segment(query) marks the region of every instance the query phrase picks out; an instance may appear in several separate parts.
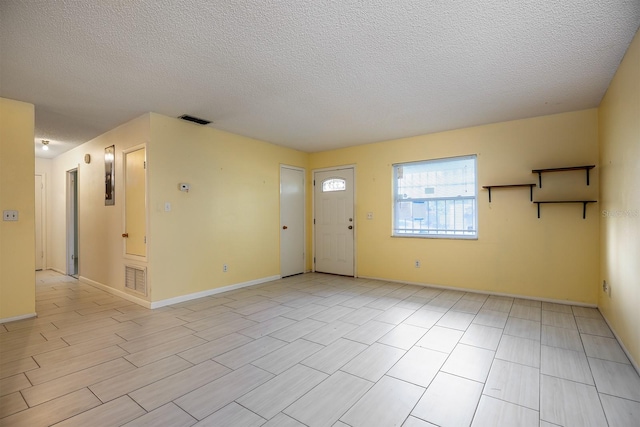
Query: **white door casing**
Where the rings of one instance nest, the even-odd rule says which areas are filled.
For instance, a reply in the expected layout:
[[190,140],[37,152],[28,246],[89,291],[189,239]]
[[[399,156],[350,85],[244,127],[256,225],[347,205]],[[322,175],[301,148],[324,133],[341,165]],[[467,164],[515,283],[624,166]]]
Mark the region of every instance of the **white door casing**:
[[44,266],[44,256],[43,233],[44,228],[43,225],[43,196],[44,192],[43,177],[42,175],[35,175],[35,270],[43,270]]
[[314,224],[315,246],[315,271],[319,272],[349,276],[354,276],[354,239],[355,227],[354,204],[354,167],[348,167],[314,172]]
[[78,255],[79,251],[78,226],[78,169],[75,169],[67,171],[67,270],[66,275],[77,276],[79,272],[79,268]]
[[305,174],[303,169],[281,166],[280,171],[280,275],[284,277],[304,273],[305,269]]

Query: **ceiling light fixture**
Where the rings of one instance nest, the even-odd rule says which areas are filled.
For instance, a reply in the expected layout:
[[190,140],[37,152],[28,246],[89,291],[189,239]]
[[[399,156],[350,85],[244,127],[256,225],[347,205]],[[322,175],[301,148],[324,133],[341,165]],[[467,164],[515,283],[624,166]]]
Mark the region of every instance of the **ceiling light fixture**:
[[48,140],[42,140],[42,145],[43,145],[42,149],[45,151],[48,151],[49,149],[48,145],[50,141]]

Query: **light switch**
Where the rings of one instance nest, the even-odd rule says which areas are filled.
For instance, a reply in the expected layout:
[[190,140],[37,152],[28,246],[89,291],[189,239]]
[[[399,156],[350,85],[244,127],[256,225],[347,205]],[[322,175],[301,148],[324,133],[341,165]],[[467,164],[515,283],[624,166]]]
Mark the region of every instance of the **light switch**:
[[164,209],[165,212],[170,212],[171,210],[171,203],[169,202],[165,202]]
[[3,211],[3,221],[18,221],[18,211],[16,210],[7,210]]

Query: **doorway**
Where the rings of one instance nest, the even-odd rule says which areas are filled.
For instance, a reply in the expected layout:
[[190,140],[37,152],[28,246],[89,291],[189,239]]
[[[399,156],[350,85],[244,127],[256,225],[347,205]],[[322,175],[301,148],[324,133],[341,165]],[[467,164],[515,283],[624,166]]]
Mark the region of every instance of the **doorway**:
[[44,256],[44,224],[43,220],[44,194],[44,182],[43,175],[35,175],[35,270],[38,271],[43,270],[45,265]]
[[303,169],[286,166],[281,166],[280,171],[280,275],[284,277],[304,273],[305,267],[305,181]]
[[74,169],[67,172],[67,274],[78,279],[79,267],[79,254],[78,231],[78,170]]
[[314,225],[315,247],[315,271],[319,272],[349,276],[354,276],[354,235],[355,231],[354,212],[354,167],[349,167],[314,172]]

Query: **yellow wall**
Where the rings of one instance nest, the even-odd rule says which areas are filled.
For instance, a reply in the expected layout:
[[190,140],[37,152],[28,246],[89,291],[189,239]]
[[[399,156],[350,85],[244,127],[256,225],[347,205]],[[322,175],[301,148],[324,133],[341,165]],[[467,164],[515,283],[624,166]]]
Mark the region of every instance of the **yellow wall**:
[[[49,267],[66,274],[67,268],[66,264],[67,178],[67,171],[78,168],[79,273],[81,278],[122,291],[124,287],[124,269],[125,261],[123,241],[124,193],[123,152],[135,146],[147,143],[149,139],[149,115],[147,114],[122,125],[90,141],[53,159],[50,183],[51,195],[48,212],[51,218]],[[105,206],[104,199],[105,188],[104,179],[105,174],[104,149],[115,144],[116,157],[115,162],[116,173],[115,206]],[[88,165],[84,161],[85,154],[90,154],[91,161]],[[144,266],[144,262],[126,260],[127,262]]]
[[598,305],[635,361],[640,364],[640,164],[640,33],[637,33],[624,58],[601,104],[599,111],[601,179],[600,195],[601,203],[601,281],[605,280],[611,285],[611,298],[600,291]]
[[[225,286],[279,275],[279,164],[306,167],[309,154],[152,113],[151,118],[151,141],[147,152],[149,180],[150,224],[149,257],[149,276],[153,302]],[[189,183],[191,188],[188,193],[179,191],[178,183]],[[165,202],[171,203],[171,212],[164,212]],[[225,262],[228,266],[228,272],[222,272]]]
[[35,210],[34,187],[35,164],[34,157],[34,105],[26,103],[0,98],[0,210],[19,210],[19,221],[15,222],[0,221],[0,320],[35,314],[35,224],[34,220]]
[[[594,164],[598,161],[597,109],[487,125],[312,154],[310,160],[310,169],[356,164],[357,275],[361,276],[458,287],[512,294],[593,304],[597,302],[599,206],[588,205],[586,219],[582,219],[582,205],[565,205],[543,206],[541,219],[537,219],[536,206],[529,201],[528,189],[494,191],[490,205],[486,191],[479,190],[479,240],[392,238],[392,164],[397,163],[472,154],[478,154],[478,185],[488,185],[536,182],[537,176],[531,173],[531,169]],[[591,185],[587,187],[584,172],[554,173],[543,176],[543,188],[534,190],[536,199],[588,198],[596,200],[598,193],[598,168],[592,171]],[[366,220],[366,212],[374,212],[374,220]],[[421,268],[414,268],[414,260],[421,260]]]

